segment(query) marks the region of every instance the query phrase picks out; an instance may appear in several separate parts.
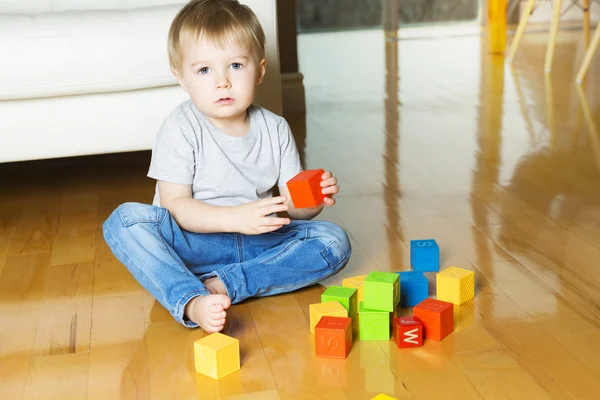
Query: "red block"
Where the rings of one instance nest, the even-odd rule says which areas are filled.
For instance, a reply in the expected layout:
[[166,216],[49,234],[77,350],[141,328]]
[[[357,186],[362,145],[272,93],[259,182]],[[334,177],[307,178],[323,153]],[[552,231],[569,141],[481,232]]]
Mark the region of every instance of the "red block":
[[420,319],[417,317],[406,316],[408,317],[398,317],[394,318],[393,331],[393,336],[396,343],[399,348],[409,348],[422,346],[423,342],[423,325]]
[[315,340],[316,356],[320,357],[337,358],[346,358],[353,344],[352,331],[352,319],[348,317],[323,316],[315,328]]
[[425,338],[440,341],[453,332],[454,327],[453,304],[448,302],[427,298],[413,308],[413,315],[421,320],[423,325]]
[[318,206],[322,203],[325,196],[322,192],[320,184],[322,180],[321,177],[324,173],[324,169],[316,169],[303,171],[288,181],[287,185],[293,204],[295,208],[305,208]]

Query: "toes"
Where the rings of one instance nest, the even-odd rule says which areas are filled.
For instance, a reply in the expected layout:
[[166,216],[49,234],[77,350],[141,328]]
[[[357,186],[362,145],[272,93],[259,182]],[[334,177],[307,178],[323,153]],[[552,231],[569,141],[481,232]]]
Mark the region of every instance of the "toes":
[[217,303],[215,304],[211,304],[209,307],[209,311],[213,313],[218,313],[224,311],[224,308],[222,304]]

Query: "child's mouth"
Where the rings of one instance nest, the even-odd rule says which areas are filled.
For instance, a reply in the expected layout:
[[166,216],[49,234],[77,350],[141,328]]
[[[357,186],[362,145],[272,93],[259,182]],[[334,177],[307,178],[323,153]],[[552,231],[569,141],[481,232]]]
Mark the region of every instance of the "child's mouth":
[[234,102],[234,100],[233,98],[225,97],[227,98],[222,98],[217,101],[218,104],[230,104]]

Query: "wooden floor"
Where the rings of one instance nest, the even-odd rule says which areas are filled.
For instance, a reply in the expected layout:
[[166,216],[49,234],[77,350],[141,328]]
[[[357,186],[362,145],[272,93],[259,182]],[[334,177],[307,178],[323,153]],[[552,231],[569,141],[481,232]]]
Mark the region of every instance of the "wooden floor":
[[382,31],[312,34],[299,38],[300,64],[306,79],[307,118],[290,118],[307,168],[321,167],[333,170],[341,179],[338,204],[318,217],[342,224],[350,234],[354,251],[346,269],[323,285],[339,284],[343,278],[375,270],[398,271],[409,269],[408,243],[412,239],[435,237],[441,247],[442,269],[452,265],[476,271],[476,299],[455,309],[455,332],[441,342],[427,341],[422,348],[399,351],[393,342],[356,342],[346,360],[316,359],[308,319],[309,304],[318,302],[324,286],[232,306],[224,333],[240,339],[242,370],[218,382],[194,373],[192,343],[204,335],[201,330],[183,328],[137,284],[107,248],[99,227],[116,205],[128,201],[151,202],[154,183],[146,178],[149,153],[2,165],[0,195],[0,399],[32,399],[369,399],[382,392],[400,399],[598,399],[600,381],[600,57],[596,57],[582,93],[572,84],[584,50],[580,31],[560,32],[553,74],[546,80],[543,71],[546,34],[526,35],[513,68],[487,55],[478,35],[385,41]]

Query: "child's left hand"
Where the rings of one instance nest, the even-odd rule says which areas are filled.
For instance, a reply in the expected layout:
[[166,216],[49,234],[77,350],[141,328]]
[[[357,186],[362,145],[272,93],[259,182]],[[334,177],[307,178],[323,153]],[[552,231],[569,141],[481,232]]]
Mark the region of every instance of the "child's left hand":
[[335,204],[335,200],[331,197],[339,192],[339,188],[337,185],[338,180],[333,175],[331,171],[325,171],[322,176],[322,180],[320,184],[322,188],[322,193],[326,195],[324,199],[324,204],[327,206],[332,206]]

